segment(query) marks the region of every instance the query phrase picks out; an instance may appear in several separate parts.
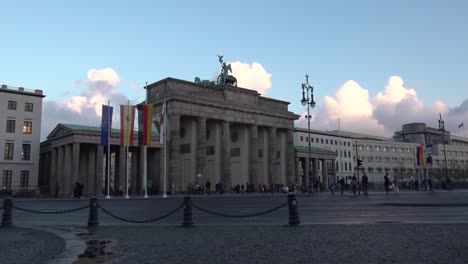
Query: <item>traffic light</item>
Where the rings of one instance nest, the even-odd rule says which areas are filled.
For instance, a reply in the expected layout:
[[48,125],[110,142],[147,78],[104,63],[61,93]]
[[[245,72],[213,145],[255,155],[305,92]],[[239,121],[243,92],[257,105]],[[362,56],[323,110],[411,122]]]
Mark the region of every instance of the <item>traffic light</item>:
[[357,159],[357,167],[363,166],[362,165],[362,160],[361,159]]

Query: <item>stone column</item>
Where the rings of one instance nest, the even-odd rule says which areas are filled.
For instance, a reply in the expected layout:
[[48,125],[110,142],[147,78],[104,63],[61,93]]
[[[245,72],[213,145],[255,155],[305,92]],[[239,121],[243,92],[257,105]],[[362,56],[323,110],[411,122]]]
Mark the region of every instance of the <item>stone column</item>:
[[72,165],[71,154],[71,144],[66,144],[64,148],[64,177],[65,181],[64,188],[65,194],[69,195],[73,195],[74,185],[75,181],[72,181],[72,173],[71,169]]
[[324,191],[328,190],[328,181],[327,177],[328,171],[327,164],[327,160],[322,160],[322,178],[321,180],[323,188]]
[[215,148],[215,177],[214,175],[215,182],[212,183],[213,186],[217,183],[222,179],[223,172],[222,159],[223,155],[222,154],[223,151],[222,146],[222,133],[221,124],[217,121],[214,126],[215,142],[214,144]]
[[168,155],[167,160],[170,165],[167,173],[168,177],[168,185],[175,184],[176,190],[179,191],[185,190],[186,186],[182,186],[182,178],[181,180],[182,171],[180,157],[180,114],[171,114],[169,118],[170,128],[169,137],[170,147],[168,151]]
[[[190,120],[191,126],[190,124],[191,129],[190,136],[191,134],[190,141],[191,148],[190,157],[190,162],[191,166],[189,175],[188,176],[188,180],[187,178],[183,181],[187,186],[187,182],[196,183],[197,183],[199,179],[197,177],[197,164],[198,142],[198,135],[197,122],[194,118]],[[187,174],[183,176],[187,177]]]
[[60,186],[60,190],[61,194],[65,194],[66,192],[64,172],[64,146],[60,146],[58,147],[57,148],[57,160],[56,158],[57,166],[57,180]]
[[130,174],[131,184],[130,188],[131,192],[132,195],[136,195],[136,194],[138,191],[138,151],[132,151],[131,160],[131,169]]
[[257,125],[254,125],[250,126],[250,134],[249,132],[250,138],[250,143],[248,147],[250,155],[249,168],[249,182],[252,182],[256,187],[260,183],[258,173],[258,127]]
[[[313,172],[312,179],[316,179],[319,180],[319,174],[318,167],[319,159],[315,158],[312,159],[313,165],[313,170],[314,170]],[[322,169],[323,171],[323,168]]]
[[93,145],[86,149],[88,149],[88,171],[87,182],[88,186],[85,186],[85,190],[86,188],[87,190],[88,195],[94,195],[96,194],[95,185],[95,180],[97,172],[96,169],[96,149],[94,145]]
[[[198,117],[197,122],[197,145],[196,153],[197,151],[196,157],[197,155],[196,173],[202,175],[202,179],[206,179],[207,173],[207,148],[206,133],[207,135],[206,126],[206,118],[204,117]],[[203,185],[202,183],[199,184]]]
[[121,187],[122,192],[125,193],[125,189],[126,169],[126,148],[124,147],[120,147],[119,154],[119,169],[118,173],[119,177],[118,180],[119,184],[118,191],[119,191]]
[[[51,151],[50,170],[50,176],[51,178],[50,183],[50,187],[51,193],[55,193],[55,186],[58,181],[57,172],[57,153],[58,151],[56,147],[52,147]],[[60,186],[61,188],[64,186]]]
[[294,184],[299,181],[296,180],[297,176],[296,169],[295,163],[296,164],[294,149],[293,135],[293,131],[292,129],[288,129],[286,133],[286,163],[287,161],[286,171],[288,178],[288,184]]
[[269,150],[267,159],[269,166],[269,174],[270,183],[277,184],[279,184],[277,174],[278,176],[277,169],[277,168],[273,161],[273,157],[276,157],[277,146],[276,127],[270,127],[269,130]]
[[[309,162],[308,155],[306,155],[308,156],[303,158],[304,162],[303,167],[304,165],[304,175],[305,185],[307,189],[308,192],[312,192],[311,191],[313,187],[313,177],[310,177],[311,174],[312,176],[312,172],[310,172],[309,167]],[[316,167],[314,163],[314,165],[314,170]],[[314,161],[317,159],[313,159]]]
[[334,180],[335,184],[337,184],[336,172],[337,172],[335,164],[336,164],[336,162],[332,160],[332,164],[334,164],[332,167],[332,175],[334,176],[332,176]]
[[223,121],[222,126],[222,174],[221,179],[223,179],[225,183],[225,190],[229,190],[232,186],[231,171],[231,152],[230,154],[231,146],[231,145],[230,122],[228,121]]
[[72,164],[72,182],[74,185],[75,181],[79,181],[80,169],[79,164],[80,166],[80,144],[78,143],[73,143]]
[[144,194],[144,183],[145,179],[144,174],[144,168],[146,164],[147,169],[146,167],[147,173],[148,173],[147,167],[148,169],[148,165],[147,163],[145,164],[145,158],[147,162],[148,155],[143,146],[142,146],[140,147],[139,148],[139,169],[140,179],[139,183],[140,183],[137,190],[140,194],[142,197]]
[[99,196],[103,196],[103,146],[99,145],[97,145],[96,152],[97,150],[96,165],[96,175],[94,183],[95,183],[95,194]]

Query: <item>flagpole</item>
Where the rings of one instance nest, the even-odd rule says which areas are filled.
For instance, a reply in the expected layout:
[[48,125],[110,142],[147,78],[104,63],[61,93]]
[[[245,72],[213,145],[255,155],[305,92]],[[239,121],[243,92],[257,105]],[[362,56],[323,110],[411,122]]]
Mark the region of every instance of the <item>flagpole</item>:
[[108,120],[107,125],[107,131],[108,129],[107,138],[108,138],[107,143],[107,194],[106,199],[110,199],[111,198],[109,193],[110,187],[110,142],[111,138],[110,137],[111,133],[110,132],[111,128],[110,112],[110,102],[108,99],[107,116]]
[[[144,194],[144,198],[148,198],[147,191],[147,147],[145,143],[144,144],[145,139],[143,139],[143,158],[144,162],[143,167],[143,178]],[[145,87],[146,92],[145,105],[147,105],[148,99],[148,94],[147,85],[147,81]],[[148,121],[144,120],[143,119],[143,123],[145,123]],[[149,129],[150,134],[151,133],[151,129]],[[144,125],[142,124],[143,125],[143,129],[144,129]],[[150,142],[147,144],[150,144],[151,140]]]
[[[130,166],[128,157],[129,147],[127,143],[126,150],[126,180],[125,184],[126,188],[126,194],[125,198],[128,199],[129,199],[128,189],[128,177]],[[127,106],[130,105],[129,100]],[[132,140],[133,140],[133,138],[129,139]],[[131,130],[130,133],[131,135]],[[130,124],[129,126],[131,126]]]
[[[340,130],[341,130],[340,123],[340,118],[338,118],[338,130],[339,144],[338,151],[339,149],[339,154],[341,154],[342,148],[341,149],[342,144]],[[338,169],[340,173],[340,178],[342,178],[342,171],[343,167],[342,165],[340,170],[340,165],[344,164],[343,163],[342,160],[343,156],[338,156],[340,157],[337,170]],[[335,181],[337,184],[336,178]]]
[[167,121],[168,123],[167,116],[167,103],[165,99],[164,104],[164,116],[163,120],[164,130],[164,172],[164,180],[163,182],[164,186],[163,191],[164,189],[163,198],[167,198],[167,154],[167,143],[168,145],[167,138]]

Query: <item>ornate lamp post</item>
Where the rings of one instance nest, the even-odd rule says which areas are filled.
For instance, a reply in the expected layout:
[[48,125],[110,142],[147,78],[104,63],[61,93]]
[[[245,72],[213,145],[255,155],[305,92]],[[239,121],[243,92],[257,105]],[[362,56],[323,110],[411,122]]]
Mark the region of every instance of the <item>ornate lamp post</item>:
[[[305,181],[309,183],[308,184],[307,189],[309,193],[313,193],[312,183],[313,181],[312,175],[311,156],[311,148],[310,127],[310,121],[311,117],[310,112],[310,108],[314,108],[316,104],[313,98],[313,87],[309,84],[308,79],[309,77],[306,73],[305,78],[306,76],[306,82],[302,84],[302,97],[301,104],[304,106],[308,105],[307,106],[307,114],[306,116],[308,123],[308,168],[309,168],[307,177],[308,181]],[[309,96],[309,92],[310,90],[310,94]]]
[[440,112],[439,114],[440,118],[438,122],[439,124],[439,129],[442,133],[442,138],[444,151],[445,167],[445,176],[447,179],[448,175],[448,171],[447,158],[445,144],[445,129],[444,120],[443,122]]

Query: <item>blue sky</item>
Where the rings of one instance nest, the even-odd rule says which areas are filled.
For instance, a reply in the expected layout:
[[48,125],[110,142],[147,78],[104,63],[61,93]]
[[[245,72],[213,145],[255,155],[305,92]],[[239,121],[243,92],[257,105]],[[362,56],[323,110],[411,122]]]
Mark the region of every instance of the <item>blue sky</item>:
[[[67,115],[55,116],[50,112],[65,107],[74,96],[88,96],[97,92],[111,91],[119,96],[111,99],[125,101],[125,97],[136,103],[144,100],[143,85],[168,77],[172,77],[191,81],[197,76],[206,79],[212,79],[219,67],[216,54],[223,54],[225,60],[248,66],[258,63],[266,73],[257,79],[269,77],[270,87],[245,87],[260,90],[264,95],[291,102],[290,110],[300,115],[306,109],[300,105],[301,87],[305,73],[309,74],[317,104],[314,114],[313,127],[321,129],[335,129],[336,117],[342,119],[343,129],[387,135],[401,127],[402,122],[428,122],[435,127],[439,111],[447,118],[447,125],[455,129],[460,122],[468,121],[467,85],[468,81],[468,1],[349,1],[178,1],[2,1],[0,8],[2,12],[0,58],[0,82],[8,85],[43,90],[46,95],[43,119],[45,123],[42,138],[50,131],[50,126],[68,119]],[[118,77],[118,81],[111,82],[103,88],[89,79],[88,72],[92,69],[99,70],[111,68]],[[90,118],[82,110],[80,122],[94,124],[98,118]],[[397,118],[401,108],[415,113],[407,119]],[[386,86],[397,87],[398,93],[384,90]],[[398,80],[389,86],[391,76],[399,77],[403,83]],[[368,101],[369,108],[354,111]],[[244,73],[234,72],[235,77],[243,79]],[[368,99],[356,98],[358,94],[364,96],[367,90]],[[70,111],[69,115],[77,115],[77,109]],[[339,98],[340,91],[348,96]],[[296,125],[303,126],[301,119]],[[375,98],[381,92],[383,97]]]

